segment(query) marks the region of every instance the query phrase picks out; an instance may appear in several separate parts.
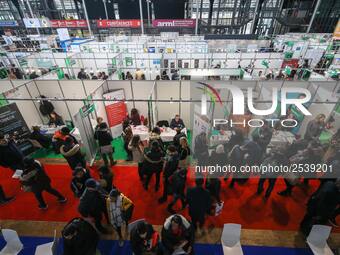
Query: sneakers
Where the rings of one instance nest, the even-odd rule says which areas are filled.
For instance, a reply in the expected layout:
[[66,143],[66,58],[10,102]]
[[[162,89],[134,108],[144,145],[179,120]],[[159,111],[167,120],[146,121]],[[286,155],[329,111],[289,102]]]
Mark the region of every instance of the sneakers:
[[0,201],[0,206],[3,205],[7,204],[14,200],[16,198],[14,197],[8,197],[10,198],[6,198],[2,201]]
[[61,204],[63,204],[67,202],[67,198],[62,198],[64,199],[58,199],[58,202]]
[[47,210],[48,209],[48,205],[43,205],[45,206],[39,205],[39,209],[42,210]]

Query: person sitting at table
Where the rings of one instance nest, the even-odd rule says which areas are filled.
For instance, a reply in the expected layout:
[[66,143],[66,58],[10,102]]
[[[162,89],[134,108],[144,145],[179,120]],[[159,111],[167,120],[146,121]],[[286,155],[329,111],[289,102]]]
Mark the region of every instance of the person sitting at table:
[[136,125],[141,125],[141,120],[138,110],[136,108],[132,108],[131,111],[130,117],[130,121],[131,125],[138,126]]
[[46,135],[43,135],[40,130],[40,127],[38,126],[33,126],[32,128],[32,132],[29,139],[37,141],[41,146],[47,149],[49,148],[52,142],[52,139]]
[[175,118],[172,119],[170,124],[170,128],[174,129],[176,128],[183,129],[185,126],[183,120],[181,119],[179,114],[177,114],[176,113]]
[[63,121],[62,117],[55,112],[53,112],[49,115],[50,119],[48,123],[49,126],[61,126],[65,125],[64,121]]

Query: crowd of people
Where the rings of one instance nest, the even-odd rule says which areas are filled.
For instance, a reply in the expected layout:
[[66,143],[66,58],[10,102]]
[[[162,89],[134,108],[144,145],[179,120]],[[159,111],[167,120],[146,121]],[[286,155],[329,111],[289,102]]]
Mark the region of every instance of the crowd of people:
[[[108,234],[113,230],[117,233],[119,247],[124,246],[124,239],[130,236],[131,248],[135,255],[142,255],[147,253],[168,255],[175,254],[193,254],[193,245],[196,237],[205,234],[205,221],[208,216],[218,215],[217,208],[223,208],[223,202],[220,194],[222,181],[230,181],[229,187],[234,188],[251,177],[238,174],[213,174],[207,175],[196,173],[194,186],[189,188],[187,179],[190,162],[195,157],[198,166],[217,165],[233,165],[239,168],[243,165],[288,165],[296,163],[309,164],[324,163],[332,166],[335,172],[340,168],[340,129],[334,134],[329,144],[321,144],[319,140],[320,133],[326,128],[326,117],[322,113],[309,122],[304,136],[298,139],[292,144],[282,147],[268,148],[275,130],[265,120],[263,126],[249,134],[249,130],[233,129],[228,143],[218,145],[214,150],[210,151],[207,134],[203,132],[195,137],[193,141],[195,150],[191,151],[188,139],[184,130],[185,124],[178,114],[169,123],[161,122],[151,130],[148,142],[142,141],[140,136],[132,133],[131,127],[145,123],[144,117],[140,115],[137,109],[133,108],[130,114],[122,123],[124,146],[127,153],[127,160],[135,162],[138,167],[138,174],[142,187],[146,190],[150,189],[150,180],[155,176],[155,193],[159,190],[162,181],[162,194],[157,201],[161,204],[166,203],[169,216],[165,221],[160,234],[145,219],[131,223],[135,208],[134,201],[124,194],[124,190],[117,189],[111,167],[117,163],[113,158],[112,136],[107,124],[99,117],[95,128],[94,137],[98,143],[103,163],[98,169],[98,178],[93,177],[77,140],[70,132],[69,128],[64,126],[54,134],[52,140],[48,140],[40,134],[38,127],[33,128],[32,137],[48,148],[53,143],[53,148],[65,158],[72,171],[71,189],[75,197],[79,200],[78,211],[82,217],[73,219],[63,228],[62,236],[64,240],[64,254],[81,255],[86,254],[91,255],[95,254],[100,234]],[[43,197],[44,192],[51,193],[61,205],[67,202],[67,198],[53,187],[52,182],[46,172],[42,163],[29,157],[25,157],[12,139],[0,133],[0,165],[14,170],[23,169],[20,180],[23,191],[34,193],[39,209],[47,210],[48,206]],[[337,228],[336,218],[340,213],[340,180],[331,175],[322,177],[318,188],[308,201],[306,213],[300,225],[302,233],[307,235],[314,224],[331,224]],[[296,186],[309,185],[308,180],[318,176],[283,176],[286,186],[278,195],[287,197],[292,195]],[[263,200],[267,201],[270,197],[277,181],[277,176],[262,174],[258,180],[257,196],[264,193]],[[58,123],[58,117],[52,104],[46,100],[42,100],[40,108],[41,114],[50,117],[50,123]],[[163,142],[160,135],[162,126],[168,126],[177,131],[170,145]],[[15,197],[7,197],[0,185],[0,204],[11,202]],[[179,212],[173,208],[179,199],[182,204]],[[180,213],[188,207],[189,218],[184,217]],[[103,225],[103,219],[105,219],[109,228]]]

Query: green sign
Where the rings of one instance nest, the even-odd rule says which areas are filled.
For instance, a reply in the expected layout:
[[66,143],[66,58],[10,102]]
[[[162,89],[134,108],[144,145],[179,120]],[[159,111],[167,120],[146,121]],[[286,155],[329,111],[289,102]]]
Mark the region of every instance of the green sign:
[[267,68],[269,68],[269,62],[266,60],[264,60],[260,63]]
[[65,78],[65,75],[62,69],[60,68],[58,68],[56,72],[59,80],[60,80]]
[[133,61],[132,57],[125,57],[125,65],[128,66],[132,66],[133,65]]
[[65,63],[67,67],[70,67],[76,64],[76,61],[70,57],[66,57],[65,59]]
[[293,52],[289,51],[287,51],[286,53],[285,51],[284,58],[287,59],[291,59],[293,55]]
[[116,58],[112,58],[112,66],[114,69],[117,65]]
[[6,98],[2,92],[0,95],[0,107],[3,106],[7,105],[8,103],[7,99]]

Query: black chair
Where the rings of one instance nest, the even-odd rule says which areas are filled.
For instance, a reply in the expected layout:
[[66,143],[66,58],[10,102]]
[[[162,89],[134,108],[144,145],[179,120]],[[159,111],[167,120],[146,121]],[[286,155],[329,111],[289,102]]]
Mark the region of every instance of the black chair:
[[166,127],[169,127],[169,122],[166,120],[162,120],[158,121],[156,125],[159,127],[164,127],[162,126]]

